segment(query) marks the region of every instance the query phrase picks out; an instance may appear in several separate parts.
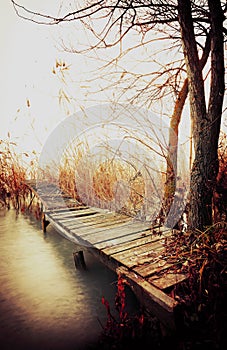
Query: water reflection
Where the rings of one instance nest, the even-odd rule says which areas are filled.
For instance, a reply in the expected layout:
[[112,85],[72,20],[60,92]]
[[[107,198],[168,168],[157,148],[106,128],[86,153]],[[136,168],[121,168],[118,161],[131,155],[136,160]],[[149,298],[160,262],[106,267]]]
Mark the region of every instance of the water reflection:
[[97,318],[104,324],[106,319],[106,312],[101,302],[102,294],[113,304],[116,289],[116,275],[107,269],[87,253],[85,257],[89,271],[80,272],[75,270],[73,258],[74,245],[61,237],[49,226],[47,235],[44,237],[39,224],[34,218],[20,214],[16,219],[15,211],[11,210],[6,212],[0,211],[0,228],[1,248],[0,271],[0,340],[2,349],[88,349],[90,344],[94,344],[100,335],[101,327]]

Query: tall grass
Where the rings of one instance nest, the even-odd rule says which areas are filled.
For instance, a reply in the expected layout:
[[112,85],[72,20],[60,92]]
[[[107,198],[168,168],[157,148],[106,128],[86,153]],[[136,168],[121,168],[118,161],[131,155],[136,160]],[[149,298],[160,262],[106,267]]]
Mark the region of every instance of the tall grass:
[[25,198],[27,191],[25,184],[26,174],[26,169],[23,165],[22,156],[29,156],[25,153],[21,154],[17,154],[15,150],[16,143],[6,140],[0,140],[0,196],[1,206],[5,206],[9,207],[11,202],[16,209],[19,209],[22,198]]
[[227,134],[226,134],[222,132],[221,133],[219,141],[218,153],[219,161],[219,169],[213,199],[214,222],[223,221],[227,221]]
[[[154,164],[146,164],[146,169],[141,170],[142,158],[138,151],[126,158],[120,154],[116,156],[116,151],[111,149],[109,145],[104,145],[100,150],[100,154],[95,154],[91,152],[88,142],[79,140],[77,144],[70,144],[63,154],[60,164],[54,164],[50,163],[45,169],[39,169],[38,156],[33,157],[32,161],[26,152],[18,153],[16,144],[9,140],[0,140],[0,196],[1,206],[9,206],[10,202],[17,210],[20,206],[20,201],[24,200],[28,192],[25,182],[28,178],[43,180],[58,184],[63,191],[83,204],[119,212],[142,219],[152,218],[152,215],[159,215],[156,209],[160,208],[162,197],[165,178],[165,157],[163,152],[161,168],[154,171]],[[219,156],[219,171],[214,196],[213,206],[214,210],[214,222],[226,220],[227,166],[227,138],[226,134],[222,133],[220,139],[218,152]],[[24,163],[24,158],[31,161]]]
[[81,163],[79,160],[82,155],[81,153],[72,164],[68,158],[64,159],[63,166],[60,167],[60,185],[63,190],[76,199],[87,204],[105,209],[118,211],[120,209],[121,211],[134,216],[141,208],[143,204],[145,195],[145,185],[143,177],[140,173],[136,172],[130,165],[118,159],[109,159],[102,161],[97,161],[92,162],[91,159],[84,159]]
[[[123,213],[134,217],[145,210],[147,210],[149,205],[157,205],[160,201],[161,194],[159,188],[161,187],[162,179],[161,171],[156,174],[157,178],[153,180],[148,171],[141,171],[141,167],[139,155],[133,154],[134,159],[126,158],[123,155],[117,156],[115,151],[106,146],[101,149],[99,153],[93,154],[89,148],[87,142],[69,146],[65,152],[62,158],[59,168],[59,182],[61,189],[84,204]],[[148,192],[153,193],[153,197],[149,204]],[[138,156],[137,167],[135,164]],[[148,181],[150,187],[148,190]]]

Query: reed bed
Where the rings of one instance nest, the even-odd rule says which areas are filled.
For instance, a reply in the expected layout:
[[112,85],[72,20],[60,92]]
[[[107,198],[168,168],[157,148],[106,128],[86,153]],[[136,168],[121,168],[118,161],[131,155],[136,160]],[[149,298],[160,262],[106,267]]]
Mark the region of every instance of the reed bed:
[[21,203],[25,198],[28,193],[28,190],[25,183],[27,172],[26,168],[23,164],[23,157],[28,157],[27,153],[18,154],[15,149],[16,149],[16,144],[8,140],[6,141],[0,139],[0,198],[1,206],[10,208],[10,202],[15,209],[19,210]]
[[[63,153],[60,163],[50,162],[44,169],[40,169],[38,156],[34,152],[33,157],[24,152],[18,153],[16,144],[9,140],[0,140],[0,195],[1,207],[12,205],[17,209],[28,194],[28,190],[25,184],[26,179],[36,179],[40,181],[46,181],[57,184],[62,191],[84,204],[123,213],[133,217],[152,221],[158,217],[163,200],[166,175],[166,150],[161,145],[160,153],[158,166],[146,160],[144,167],[143,158],[140,154],[141,146],[138,150],[134,147],[133,151],[126,158],[119,149],[119,154],[107,144],[103,144],[100,149],[93,151],[86,140],[70,144]],[[227,134],[221,133],[218,152],[219,156],[219,171],[214,196],[213,206],[215,222],[226,220],[227,170]],[[182,198],[180,205],[185,204]]]
[[81,152],[79,157],[75,157],[76,161],[70,162],[67,156],[64,160],[63,166],[60,167],[59,176],[61,189],[72,197],[85,204],[111,210],[120,211],[128,214],[134,216],[140,211],[143,205],[145,196],[145,182],[141,173],[137,172],[128,164],[118,159],[109,159],[102,161],[92,161],[84,156],[84,158]]
[[82,143],[74,145],[70,145],[63,154],[59,168],[59,185],[63,191],[84,204],[126,214],[133,217],[137,216],[141,219],[146,216],[153,215],[156,208],[160,205],[163,189],[163,182],[164,176],[161,170],[152,170],[153,174],[147,169],[142,169],[141,160],[138,154],[134,153],[131,157],[125,157],[121,155],[116,155],[116,151],[111,149],[105,145],[102,149],[99,149],[99,153],[92,153],[87,143]]

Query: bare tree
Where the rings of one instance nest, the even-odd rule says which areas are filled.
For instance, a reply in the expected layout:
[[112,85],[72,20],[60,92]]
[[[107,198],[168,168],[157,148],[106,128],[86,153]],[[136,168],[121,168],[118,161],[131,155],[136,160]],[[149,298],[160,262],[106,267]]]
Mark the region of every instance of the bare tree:
[[[225,88],[224,53],[224,37],[227,33],[227,29],[223,26],[227,9],[226,2],[221,0],[164,0],[142,1],[138,0],[86,1],[83,6],[70,10],[66,14],[59,16],[46,15],[26,8],[12,0],[11,0],[18,15],[23,18],[37,23],[53,25],[60,23],[80,20],[94,37],[95,41],[88,49],[108,48],[121,43],[126,35],[133,30],[140,32],[143,38],[150,32],[155,31],[164,34],[169,41],[169,47],[173,48],[176,44],[183,50],[184,65],[179,64],[178,71],[175,75],[181,78],[175,83],[176,93],[176,99],[175,106],[171,121],[171,127],[177,135],[183,107],[189,90],[194,148],[194,161],[191,173],[191,183],[190,200],[189,223],[191,228],[202,229],[206,226],[212,224],[212,199],[218,168],[218,158],[217,151]],[[172,141],[170,135],[170,145],[173,150],[170,154],[167,172],[171,173],[175,166],[176,160],[176,139]],[[210,81],[209,92],[205,93],[205,86],[203,71],[206,61],[209,65]],[[98,20],[102,28],[96,31],[94,24]],[[186,75],[183,81],[180,72],[185,68]],[[147,92],[152,84],[142,89]],[[171,86],[169,81],[165,86]],[[173,181],[173,193],[174,191],[174,179]]]
[[189,218],[191,226],[202,229],[204,226],[212,223],[212,201],[213,191],[218,171],[218,158],[217,151],[221,120],[225,86],[224,77],[224,49],[223,26],[224,17],[220,0],[208,0],[208,10],[210,26],[211,46],[211,56],[210,63],[211,77],[208,107],[206,105],[204,83],[202,72],[202,68],[200,64],[194,31],[192,12],[190,1],[178,0],[178,9],[182,40],[189,84],[189,88],[191,115],[193,126],[193,136],[195,147],[195,158],[191,175],[190,217]]

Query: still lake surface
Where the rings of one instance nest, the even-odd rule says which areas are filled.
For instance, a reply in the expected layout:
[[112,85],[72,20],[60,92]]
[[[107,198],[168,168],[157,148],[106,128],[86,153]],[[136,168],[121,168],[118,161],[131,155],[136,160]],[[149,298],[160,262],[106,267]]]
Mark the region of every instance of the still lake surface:
[[[105,327],[107,317],[105,308],[101,302],[102,295],[108,300],[113,311],[116,291],[117,276],[88,253],[84,255],[87,266],[87,271],[80,271],[75,269],[73,254],[76,246],[62,237],[49,224],[46,235],[42,232],[40,223],[33,215],[20,213],[16,215],[16,211],[12,210],[0,210],[0,234],[1,246],[0,269],[0,341],[1,349],[46,350],[54,349],[58,350],[89,349],[97,344],[102,331],[101,323]],[[130,291],[127,291],[128,310],[135,310],[138,306],[135,297]]]

